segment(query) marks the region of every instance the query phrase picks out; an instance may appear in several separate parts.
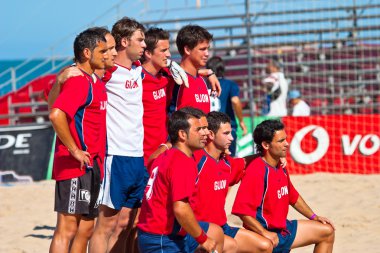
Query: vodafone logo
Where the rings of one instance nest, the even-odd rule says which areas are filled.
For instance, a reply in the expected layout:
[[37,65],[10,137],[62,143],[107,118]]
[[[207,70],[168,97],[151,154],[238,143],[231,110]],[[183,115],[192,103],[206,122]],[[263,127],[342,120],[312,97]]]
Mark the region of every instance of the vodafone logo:
[[[326,153],[329,147],[330,141],[329,135],[325,129],[319,126],[315,125],[310,125],[303,128],[297,132],[294,136],[290,145],[290,153],[292,157],[297,163],[307,165],[314,163],[320,160]],[[312,132],[312,136],[316,139],[317,143],[315,150],[309,153],[305,153],[301,148],[301,142],[305,137],[308,133]]]

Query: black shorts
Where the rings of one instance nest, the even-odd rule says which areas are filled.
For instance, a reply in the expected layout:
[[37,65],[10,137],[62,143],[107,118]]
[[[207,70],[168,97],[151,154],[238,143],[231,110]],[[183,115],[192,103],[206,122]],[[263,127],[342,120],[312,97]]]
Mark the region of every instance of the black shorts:
[[100,186],[100,170],[98,164],[95,159],[93,168],[87,168],[84,175],[79,177],[66,180],[58,181],[56,182],[55,193],[55,205],[54,209],[56,212],[72,214],[79,214],[91,219],[98,216],[98,209],[96,203],[99,194]]

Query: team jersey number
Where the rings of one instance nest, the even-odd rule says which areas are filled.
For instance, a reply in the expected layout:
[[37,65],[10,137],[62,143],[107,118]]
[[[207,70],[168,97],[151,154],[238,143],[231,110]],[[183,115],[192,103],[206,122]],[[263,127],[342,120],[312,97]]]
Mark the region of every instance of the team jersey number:
[[148,201],[151,197],[153,193],[153,185],[155,180],[157,176],[158,167],[159,166],[155,167],[152,171],[146,187],[146,191],[145,196]]

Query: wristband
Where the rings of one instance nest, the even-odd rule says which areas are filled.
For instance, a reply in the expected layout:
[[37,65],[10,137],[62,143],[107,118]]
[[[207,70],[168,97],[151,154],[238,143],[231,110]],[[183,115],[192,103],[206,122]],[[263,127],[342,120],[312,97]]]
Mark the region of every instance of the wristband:
[[194,238],[198,243],[199,244],[203,244],[208,238],[208,237],[204,231],[203,232],[203,229],[201,233],[198,237]]
[[313,220],[314,220],[314,219],[317,215],[315,213],[308,219]]
[[169,148],[167,144],[163,143],[159,145],[159,147],[164,146],[165,146],[168,151],[169,149]]
[[213,75],[215,75],[215,73],[213,72],[207,75],[207,77],[209,77]]

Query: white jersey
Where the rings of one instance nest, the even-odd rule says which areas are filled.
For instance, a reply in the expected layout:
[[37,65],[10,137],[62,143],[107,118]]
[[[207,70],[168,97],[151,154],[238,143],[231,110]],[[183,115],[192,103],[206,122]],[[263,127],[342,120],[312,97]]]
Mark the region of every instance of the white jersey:
[[310,114],[310,108],[308,104],[305,101],[301,100],[293,107],[292,117],[293,116],[309,116]]
[[116,65],[105,73],[104,80],[106,83],[106,88],[108,97],[107,116],[107,154],[114,155],[137,157],[143,157],[143,138],[144,134],[143,123],[142,82],[141,75],[142,67],[133,65],[131,69],[115,64]]
[[273,85],[271,89],[272,92],[279,88],[280,86],[281,92],[281,93],[278,98],[270,102],[270,106],[268,115],[266,116],[286,116],[287,114],[287,102],[288,84],[287,80],[285,78],[284,74],[281,72],[274,72],[276,73],[271,73],[269,77],[265,78],[263,81],[265,83],[272,83]]

